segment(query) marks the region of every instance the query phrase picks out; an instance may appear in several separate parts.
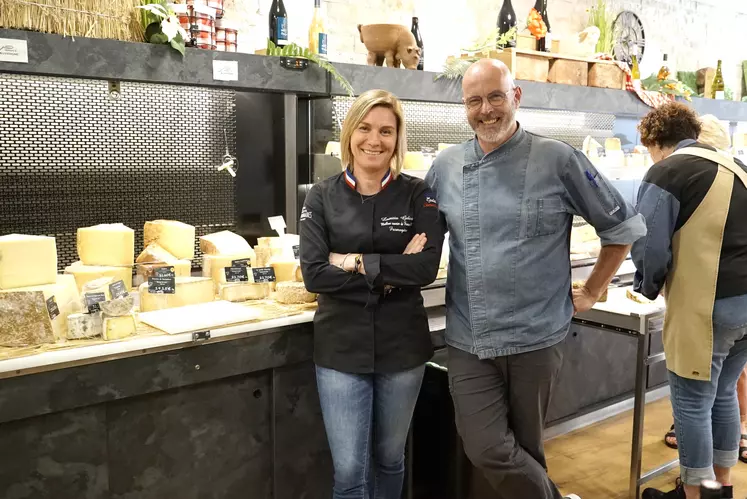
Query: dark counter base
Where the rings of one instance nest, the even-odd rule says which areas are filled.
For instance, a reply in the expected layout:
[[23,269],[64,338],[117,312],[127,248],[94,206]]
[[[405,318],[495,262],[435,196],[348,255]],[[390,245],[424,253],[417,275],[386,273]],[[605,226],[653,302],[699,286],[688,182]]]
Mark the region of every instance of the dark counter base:
[[322,421],[310,356],[312,335],[310,323],[249,338],[5,380],[0,383],[0,460],[0,497],[7,499],[48,498],[52,499],[279,498],[291,499],[327,497],[331,488],[331,462]]

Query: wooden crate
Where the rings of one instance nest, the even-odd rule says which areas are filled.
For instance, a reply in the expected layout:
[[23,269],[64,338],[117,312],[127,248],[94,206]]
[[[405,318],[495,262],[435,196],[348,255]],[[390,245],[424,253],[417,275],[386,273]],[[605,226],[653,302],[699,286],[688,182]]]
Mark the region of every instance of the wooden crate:
[[589,78],[589,62],[564,59],[558,59],[551,60],[548,77],[548,81],[552,83],[564,84],[582,86],[586,86]]
[[622,90],[626,88],[626,73],[616,65],[610,61],[603,61],[596,63],[590,64],[588,76],[588,86],[594,87],[615,89]]
[[515,79],[532,81],[547,82],[550,68],[550,58],[546,53],[542,52],[513,49],[507,49],[496,54],[495,58],[502,61],[510,69],[512,74]]

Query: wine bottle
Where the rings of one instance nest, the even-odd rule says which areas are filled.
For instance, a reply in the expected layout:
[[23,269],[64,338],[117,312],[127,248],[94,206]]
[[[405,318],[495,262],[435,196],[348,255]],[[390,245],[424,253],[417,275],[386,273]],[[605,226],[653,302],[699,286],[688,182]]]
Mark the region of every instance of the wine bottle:
[[287,12],[283,2],[283,0],[273,0],[270,10],[269,17],[269,31],[270,39],[276,46],[281,47],[288,44],[288,21]]
[[711,89],[711,99],[725,100],[725,85],[724,80],[722,74],[722,61],[718,60],[717,68],[716,73],[712,82]]
[[632,55],[632,61],[631,76],[633,81],[640,81],[640,71],[639,66],[638,59],[636,55]]
[[[509,31],[517,25],[516,15],[511,0],[504,0],[498,16],[497,25],[499,32],[499,37]],[[498,46],[499,48],[516,47],[516,39],[512,38],[507,44]]]
[[668,58],[667,54],[663,54],[663,63],[657,74],[657,79],[661,81],[661,80],[665,80],[669,79],[670,75],[670,71],[667,64],[667,58]]
[[712,480],[705,480],[701,482],[700,489],[700,495],[701,499],[720,499],[722,496],[722,487],[720,483],[716,481]]
[[536,0],[534,8],[540,15],[546,27],[546,33],[544,37],[540,38],[537,42],[537,51],[551,52],[551,29],[547,9],[547,0]]
[[315,3],[313,18],[309,30],[309,50],[323,59],[327,59],[327,39],[328,37],[326,29],[325,22],[321,7],[321,0],[314,0],[314,5]]
[[421,54],[417,69],[422,71],[424,68],[424,46],[421,34],[420,34],[418,17],[412,17],[412,23],[411,32],[415,38],[417,46],[421,49]]

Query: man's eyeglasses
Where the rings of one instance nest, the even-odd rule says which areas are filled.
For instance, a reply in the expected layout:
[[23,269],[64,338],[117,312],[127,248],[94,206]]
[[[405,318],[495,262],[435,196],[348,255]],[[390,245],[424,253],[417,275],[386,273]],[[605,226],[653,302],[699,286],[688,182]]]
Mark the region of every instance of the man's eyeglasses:
[[[489,104],[494,107],[499,107],[503,106],[508,99],[508,93],[496,91],[488,95],[487,99]],[[475,96],[463,101],[466,107],[471,110],[475,110],[483,106],[483,97]],[[514,89],[510,89],[509,93],[513,92]]]

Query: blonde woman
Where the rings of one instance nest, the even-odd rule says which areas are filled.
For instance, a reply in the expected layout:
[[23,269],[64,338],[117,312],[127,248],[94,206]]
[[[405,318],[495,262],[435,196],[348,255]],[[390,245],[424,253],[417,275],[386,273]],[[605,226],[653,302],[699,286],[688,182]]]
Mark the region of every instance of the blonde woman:
[[420,289],[435,280],[439,265],[445,229],[435,198],[422,180],[400,174],[406,150],[406,131],[401,104],[393,94],[382,90],[371,90],[361,95],[353,104],[342,127],[341,148],[344,171],[312,187],[305,201],[300,218],[300,261],[307,290],[320,294],[314,322],[314,358],[320,402],[334,466],[333,499],[399,499],[404,473],[404,446],[424,372],[424,366],[433,353],[428,324]]

